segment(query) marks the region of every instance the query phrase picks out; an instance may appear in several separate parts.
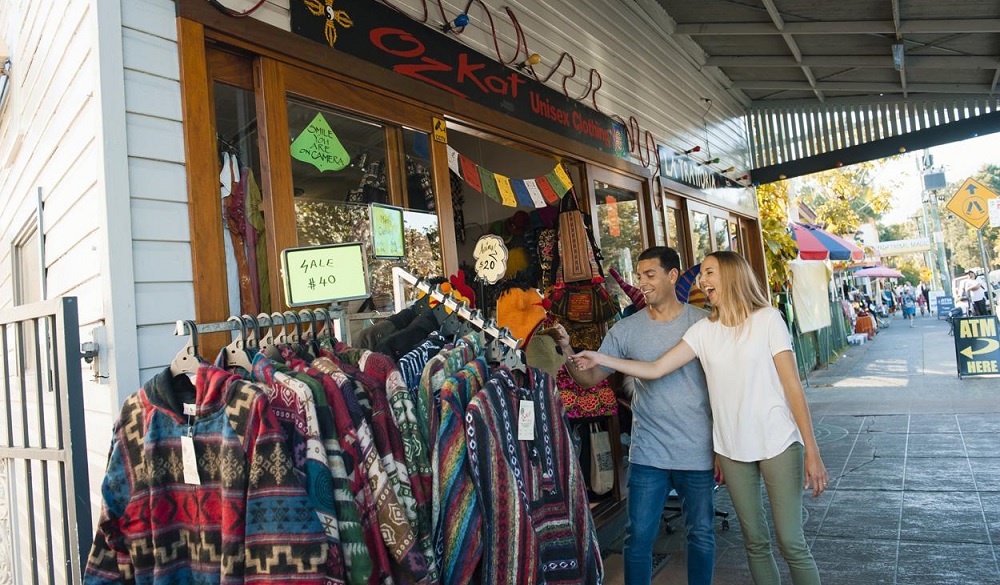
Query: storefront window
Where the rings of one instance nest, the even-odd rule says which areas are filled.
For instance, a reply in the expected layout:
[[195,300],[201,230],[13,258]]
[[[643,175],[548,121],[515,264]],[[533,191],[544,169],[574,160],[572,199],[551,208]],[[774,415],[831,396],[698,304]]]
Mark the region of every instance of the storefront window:
[[743,253],[739,245],[738,232],[738,228],[737,221],[729,222],[729,233],[730,249],[739,253]]
[[[635,284],[635,271],[638,255],[643,250],[639,216],[638,193],[605,183],[595,180],[594,191],[598,209],[597,216],[600,239],[599,245],[604,257],[604,269],[614,267],[631,284]],[[628,304],[629,300],[626,296],[621,301]]]
[[709,228],[709,218],[708,214],[695,211],[691,212],[691,223],[692,239],[694,254],[694,263],[700,263],[703,258],[712,251]]
[[682,270],[687,265],[684,257],[685,251],[682,243],[681,232],[680,209],[673,207],[667,207],[665,210],[666,223],[667,245],[675,249],[681,257],[681,264]]
[[270,293],[263,205],[260,183],[260,172],[255,99],[253,92],[216,82],[213,89],[216,120],[217,147],[219,160],[224,243],[229,310],[230,314],[270,312],[272,308]]
[[731,250],[729,222],[726,218],[719,217],[715,217],[713,220],[713,228],[715,239],[715,250]]
[[[426,200],[422,199],[421,210],[404,210],[404,257],[397,259],[376,259],[373,251],[370,204],[401,203],[403,194],[390,193],[389,165],[403,165],[397,158],[389,159],[386,144],[387,128],[379,124],[297,102],[288,102],[288,113],[298,246],[309,246],[348,242],[363,242],[368,252],[369,285],[371,296],[370,309],[390,312],[393,306],[391,272],[392,266],[402,266],[412,273],[426,277],[441,273],[438,223],[435,215],[426,211]],[[423,190],[424,179],[422,175],[414,184]],[[421,167],[429,178],[429,168],[424,160]],[[420,192],[428,194],[433,202],[433,188]]]

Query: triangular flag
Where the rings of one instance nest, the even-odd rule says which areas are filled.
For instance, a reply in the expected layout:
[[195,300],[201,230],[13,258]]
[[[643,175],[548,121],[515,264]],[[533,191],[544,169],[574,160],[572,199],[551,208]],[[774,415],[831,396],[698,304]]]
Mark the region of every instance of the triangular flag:
[[317,113],[315,117],[290,145],[290,153],[292,158],[313,165],[322,172],[330,170],[339,171],[346,167],[350,162],[350,157],[345,149],[321,113]]

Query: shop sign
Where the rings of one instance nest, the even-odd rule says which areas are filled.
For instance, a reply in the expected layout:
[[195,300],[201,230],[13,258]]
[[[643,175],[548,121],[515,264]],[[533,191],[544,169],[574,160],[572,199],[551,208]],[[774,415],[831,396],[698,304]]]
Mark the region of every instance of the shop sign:
[[346,150],[321,113],[317,113],[315,117],[291,144],[290,151],[292,158],[313,165],[321,172],[343,170],[350,162],[350,157]]
[[281,253],[281,266],[287,306],[297,306],[323,304],[369,297],[367,268],[364,247],[361,242],[286,249]]
[[506,273],[508,258],[508,250],[502,238],[492,234],[488,234],[481,237],[477,242],[474,250],[475,270],[477,277],[489,284],[496,284]]
[[876,243],[872,246],[879,255],[883,257],[897,255],[902,255],[923,252],[931,249],[930,238],[919,238],[900,240],[895,240],[880,242]]
[[290,10],[292,31],[306,38],[438,88],[458,97],[472,101],[611,154],[620,155],[621,145],[627,143],[623,125],[538,81],[471,49],[463,44],[380,3],[369,0],[336,0],[336,6],[323,6],[314,0],[291,0]]
[[742,190],[746,189],[743,185],[713,170],[701,161],[695,160],[683,154],[676,153],[664,145],[658,145],[657,149],[660,165],[660,176],[701,190],[736,188]]
[[998,338],[998,323],[996,315],[968,317],[956,319],[954,323],[954,335],[959,378],[973,376],[1000,376],[1000,338]]

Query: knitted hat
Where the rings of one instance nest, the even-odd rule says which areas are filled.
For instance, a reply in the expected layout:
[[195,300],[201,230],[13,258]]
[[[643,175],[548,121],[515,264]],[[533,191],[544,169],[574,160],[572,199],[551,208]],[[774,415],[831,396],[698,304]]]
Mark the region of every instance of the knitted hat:
[[525,348],[525,359],[527,365],[541,369],[547,372],[555,377],[559,370],[566,362],[566,357],[559,352],[554,338],[548,335],[532,335]]
[[450,283],[455,291],[460,295],[466,299],[470,307],[474,308],[475,306],[476,296],[474,291],[466,282],[466,276],[464,271],[460,269],[456,274],[450,276]]
[[637,310],[644,308],[646,304],[644,296],[638,288],[628,283],[616,269],[610,267],[609,271],[611,275],[630,299]]
[[515,338],[528,342],[533,332],[545,317],[546,312],[542,304],[542,297],[536,289],[511,288],[500,295],[497,304],[497,324],[501,327],[508,327]]

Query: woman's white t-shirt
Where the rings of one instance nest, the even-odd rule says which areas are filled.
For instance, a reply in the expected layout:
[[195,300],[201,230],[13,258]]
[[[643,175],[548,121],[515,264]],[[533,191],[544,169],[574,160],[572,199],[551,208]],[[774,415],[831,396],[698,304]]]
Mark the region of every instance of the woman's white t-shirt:
[[683,337],[699,359],[705,372],[713,417],[714,450],[719,454],[737,461],[759,461],[777,456],[795,442],[803,441],[790,409],[772,357],[783,351],[792,350],[792,342],[786,325],[777,310],[769,307],[760,309],[752,314],[742,329],[703,319],[690,327]]

